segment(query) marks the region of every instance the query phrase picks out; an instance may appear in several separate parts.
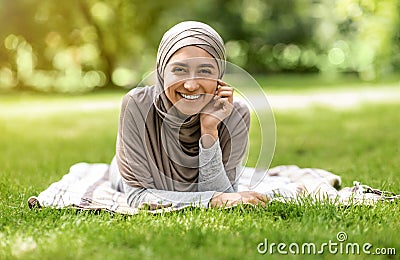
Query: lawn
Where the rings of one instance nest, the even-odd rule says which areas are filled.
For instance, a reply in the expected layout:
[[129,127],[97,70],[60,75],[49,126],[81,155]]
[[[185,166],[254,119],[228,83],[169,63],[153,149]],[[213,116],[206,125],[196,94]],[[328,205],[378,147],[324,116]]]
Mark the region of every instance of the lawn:
[[[373,207],[361,206],[340,207],[327,204],[302,205],[274,203],[265,208],[253,208],[239,207],[231,210],[205,209],[187,209],[183,211],[152,216],[144,213],[134,216],[125,216],[103,212],[82,212],[70,209],[64,210],[45,209],[41,210],[29,210],[26,202],[29,197],[37,194],[66,173],[71,165],[78,162],[108,162],[113,158],[119,112],[118,103],[124,93],[103,92],[76,96],[26,94],[22,95],[10,94],[0,96],[0,259],[17,258],[29,259],[124,258],[178,259],[182,258],[239,259],[268,257],[258,253],[257,246],[267,238],[269,243],[314,243],[318,245],[331,241],[337,243],[336,234],[341,231],[346,232],[348,238],[345,242],[361,244],[369,243],[373,245],[371,252],[378,248],[395,248],[398,256],[400,252],[400,203],[381,203]],[[400,122],[400,103],[366,105],[352,109],[336,110],[320,107],[286,111],[275,111],[277,131],[277,146],[272,166],[287,164],[326,169],[340,175],[344,186],[350,186],[356,180],[374,187],[400,193],[400,141],[399,128]],[[251,141],[255,146],[259,141],[256,134],[251,132]],[[250,152],[249,167],[257,154]],[[324,257],[329,258],[333,256],[326,247]],[[341,255],[352,259],[355,254]],[[280,257],[275,248],[274,258]],[[305,258],[300,253],[297,258]],[[360,251],[362,257],[367,256]]]

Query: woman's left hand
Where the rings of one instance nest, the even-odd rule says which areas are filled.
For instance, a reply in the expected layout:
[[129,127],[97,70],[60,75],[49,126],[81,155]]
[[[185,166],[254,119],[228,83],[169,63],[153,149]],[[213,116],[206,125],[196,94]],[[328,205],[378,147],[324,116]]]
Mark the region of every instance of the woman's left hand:
[[230,115],[233,109],[233,93],[234,89],[221,80],[218,80],[218,87],[216,91],[213,99],[201,112],[200,116],[200,120],[202,131],[208,132],[216,131],[219,123],[224,119]]

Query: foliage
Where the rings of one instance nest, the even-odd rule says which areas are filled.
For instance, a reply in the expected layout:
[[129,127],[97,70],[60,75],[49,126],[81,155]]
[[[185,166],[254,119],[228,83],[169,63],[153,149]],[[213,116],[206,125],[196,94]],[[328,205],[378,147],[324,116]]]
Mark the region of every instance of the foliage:
[[400,26],[399,17],[400,9],[398,0],[381,1],[377,0],[319,0],[315,1],[299,0],[266,1],[258,0],[215,0],[193,1],[175,0],[163,1],[113,0],[74,0],[61,2],[50,0],[0,0],[0,22],[3,26],[0,32],[0,88],[29,88],[41,91],[79,92],[109,85],[132,87],[148,72],[154,68],[157,47],[163,33],[175,23],[185,20],[200,20],[216,28],[225,39],[229,60],[253,73],[302,72],[321,72],[331,74],[337,72],[356,73],[364,80],[371,80],[400,70]]

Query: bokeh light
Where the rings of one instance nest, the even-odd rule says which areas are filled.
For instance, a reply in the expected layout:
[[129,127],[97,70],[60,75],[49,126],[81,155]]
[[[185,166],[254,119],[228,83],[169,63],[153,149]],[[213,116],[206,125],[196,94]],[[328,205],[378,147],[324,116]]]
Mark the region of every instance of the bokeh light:
[[357,75],[361,80],[370,81],[397,74],[400,69],[399,51],[400,47],[400,6],[397,0],[358,0],[318,1],[296,0],[274,1],[248,0],[228,1],[206,0],[195,4],[180,0],[153,3],[134,0],[99,0],[64,2],[30,0],[16,0],[12,1],[0,0],[0,21],[3,26],[0,32],[0,83],[2,89],[20,88],[60,92],[89,91],[99,87],[112,86],[123,87],[136,85],[144,73],[154,68],[157,49],[162,34],[174,24],[183,20],[200,20],[209,24],[220,32],[226,44],[228,60],[246,69],[251,73],[301,73],[308,72],[329,74],[342,73]]

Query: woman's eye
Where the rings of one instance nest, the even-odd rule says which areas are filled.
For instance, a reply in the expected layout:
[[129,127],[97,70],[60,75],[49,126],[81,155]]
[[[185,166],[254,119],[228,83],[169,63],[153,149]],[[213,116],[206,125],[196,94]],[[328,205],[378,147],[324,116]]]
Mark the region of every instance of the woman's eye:
[[200,72],[198,73],[205,74],[212,74],[212,71],[209,69],[202,69],[198,71]]
[[185,72],[186,70],[184,68],[180,67],[174,67],[173,69],[172,67],[172,72],[181,73],[181,72]]

